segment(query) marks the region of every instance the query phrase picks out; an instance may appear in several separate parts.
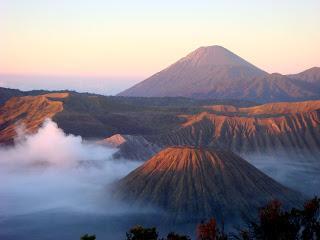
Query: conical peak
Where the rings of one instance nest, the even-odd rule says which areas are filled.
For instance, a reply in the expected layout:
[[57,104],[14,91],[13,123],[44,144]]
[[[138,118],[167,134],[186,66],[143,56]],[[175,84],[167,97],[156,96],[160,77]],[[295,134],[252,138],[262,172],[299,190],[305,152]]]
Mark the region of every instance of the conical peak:
[[222,46],[214,45],[212,46],[201,47],[197,49],[189,54],[184,58],[180,61],[187,61],[193,65],[198,66],[208,65],[217,66],[239,66],[254,67],[254,66]]
[[179,157],[180,158],[185,157],[185,155],[192,155],[196,154],[198,155],[209,154],[213,154],[219,151],[212,148],[206,148],[191,146],[171,146],[173,147],[169,147],[159,152],[160,153],[154,156],[163,155],[163,154],[170,155],[175,155]]
[[175,155],[179,157],[179,158],[183,158],[184,156],[184,154],[204,154],[205,152],[209,152],[209,149],[199,148],[191,146],[171,146],[173,147],[169,147],[161,151],[153,157],[157,157],[163,155]]
[[214,168],[218,166],[223,169],[225,159],[233,158],[231,153],[223,151],[216,150],[204,148],[191,147],[187,146],[175,146],[173,147],[169,147],[163,150],[158,153],[144,164],[141,169],[142,169],[144,173],[149,172],[161,171],[167,170],[174,171],[178,171],[190,169],[197,169],[201,166],[207,165],[207,167]]
[[[180,96],[196,98],[233,98],[237,99],[242,96],[233,95],[243,87],[241,83],[257,77],[266,75],[267,73],[256,67],[225,48],[220,46],[216,46],[201,47],[192,52],[158,73],[143,81],[137,84],[131,88],[119,94],[122,96],[134,96],[157,97],[175,97]],[[230,88],[235,88],[235,90],[228,91]],[[230,83],[235,82],[235,85]],[[253,92],[258,90],[254,89]]]
[[202,46],[198,48],[194,51],[192,52],[200,52],[204,53],[209,52],[215,52],[213,51],[220,52],[227,52],[232,53],[229,50],[221,46],[217,45],[214,45],[210,46]]
[[141,166],[119,181],[116,186],[115,195],[121,199],[137,204],[145,206],[147,205],[159,207],[168,212],[170,218],[179,221],[183,221],[188,220],[197,222],[201,219],[213,216],[220,218],[227,218],[234,219],[239,213],[247,211],[253,206],[258,207],[265,203],[272,198],[276,198],[282,201],[286,204],[300,199],[300,195],[288,189],[277,183],[244,160],[232,152],[205,148],[183,147],[170,147],[161,151]]

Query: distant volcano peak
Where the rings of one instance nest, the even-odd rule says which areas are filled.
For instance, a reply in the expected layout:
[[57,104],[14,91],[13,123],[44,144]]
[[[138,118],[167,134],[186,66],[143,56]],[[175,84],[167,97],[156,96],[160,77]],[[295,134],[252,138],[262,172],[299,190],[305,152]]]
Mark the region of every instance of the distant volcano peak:
[[195,50],[168,67],[156,74],[119,94],[119,95],[124,96],[164,97],[172,96],[196,97],[205,98],[208,96],[212,99],[212,93],[225,85],[226,82],[231,83],[253,78],[267,74],[267,73],[260,69],[223,47],[221,46],[215,45],[213,46],[201,47]]
[[200,47],[186,56],[186,57],[180,60],[179,62],[184,61],[191,61],[195,67],[196,66],[210,65],[217,66],[239,66],[254,67],[254,66],[222,46],[216,45],[211,46],[201,47]]
[[[143,81],[124,91],[118,95],[123,96],[156,97],[185,97],[209,99],[236,99],[263,102],[303,100],[309,100],[319,98],[320,69],[316,68],[311,69],[299,74],[285,76],[278,74],[269,74],[240,57],[222,46],[216,45],[211,46],[200,47],[166,68]],[[308,81],[308,85],[303,83]]]

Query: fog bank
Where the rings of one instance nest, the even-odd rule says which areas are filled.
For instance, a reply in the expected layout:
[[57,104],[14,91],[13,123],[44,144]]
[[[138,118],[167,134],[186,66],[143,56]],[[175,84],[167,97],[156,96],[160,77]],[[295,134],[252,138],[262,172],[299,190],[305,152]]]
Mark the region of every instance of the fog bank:
[[242,156],[249,162],[257,168],[277,181],[293,189],[301,192],[305,194],[310,197],[312,197],[315,195],[320,195],[320,162],[307,152],[301,154],[289,155],[285,153],[275,152],[276,153],[256,154],[249,154]]
[[56,209],[64,209],[68,211],[76,211],[103,214],[113,214],[122,213],[134,210],[110,199],[110,193],[107,186],[117,179],[122,177],[142,163],[130,161],[112,159],[112,155],[116,149],[107,148],[93,143],[85,143],[81,137],[72,135],[66,135],[52,120],[47,120],[35,135],[24,135],[20,129],[15,146],[3,148],[0,148],[0,218],[11,216]]

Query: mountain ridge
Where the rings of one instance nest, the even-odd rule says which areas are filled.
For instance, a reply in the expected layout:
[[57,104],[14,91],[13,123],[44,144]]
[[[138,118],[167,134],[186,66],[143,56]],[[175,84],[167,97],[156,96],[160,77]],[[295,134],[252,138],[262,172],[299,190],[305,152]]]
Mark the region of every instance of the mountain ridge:
[[32,96],[14,97],[5,102],[4,106],[0,106],[0,143],[9,144],[13,142],[18,133],[17,132],[19,127],[23,127],[24,133],[30,134],[35,133],[46,119],[54,117],[58,113],[63,111],[63,104],[62,99],[69,97],[69,93],[53,93],[36,96]]
[[313,67],[311,68],[310,68],[301,72],[300,73],[287,75],[288,76],[294,79],[302,80],[303,81],[312,83],[316,83],[320,85],[320,67]]
[[[118,154],[126,158],[133,159],[146,160],[161,149],[172,145],[213,146],[220,145],[232,150],[239,154],[260,153],[276,154],[280,151],[289,155],[300,155],[305,151],[312,154],[315,158],[320,152],[320,101],[305,101],[301,102],[291,102],[271,103],[249,107],[237,107],[230,105],[220,105],[204,106],[202,111],[196,114],[178,115],[185,120],[180,125],[180,127],[172,131],[155,135],[129,136],[123,136],[127,140],[118,145],[119,150]],[[138,141],[142,145],[152,146],[148,155],[143,147],[139,147]],[[144,153],[142,156],[138,153]]]
[[310,70],[306,73],[301,73],[297,75],[283,75],[274,73],[270,74],[260,69],[223,47],[214,45],[215,46],[201,47],[195,50],[168,67],[126,90],[117,95],[122,96],[168,97],[181,97],[231,99],[236,99],[256,101],[261,102],[284,101],[307,100],[319,99],[320,97],[318,82],[305,80],[310,76],[314,78],[318,78],[317,67]]

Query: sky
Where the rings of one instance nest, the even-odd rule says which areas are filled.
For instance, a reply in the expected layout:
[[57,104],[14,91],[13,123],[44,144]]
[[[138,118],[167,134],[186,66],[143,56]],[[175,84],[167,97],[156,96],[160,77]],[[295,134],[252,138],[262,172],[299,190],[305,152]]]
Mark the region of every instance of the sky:
[[249,0],[225,1],[207,0],[190,1],[186,0],[164,0],[160,1],[140,0],[29,0],[0,0],[0,86],[5,86],[24,89],[42,88],[57,89],[73,88],[82,91],[87,90],[107,94],[114,94],[161,70],[200,46],[221,45],[267,72],[296,73],[315,66],[320,66],[320,0],[271,0],[265,1]]

